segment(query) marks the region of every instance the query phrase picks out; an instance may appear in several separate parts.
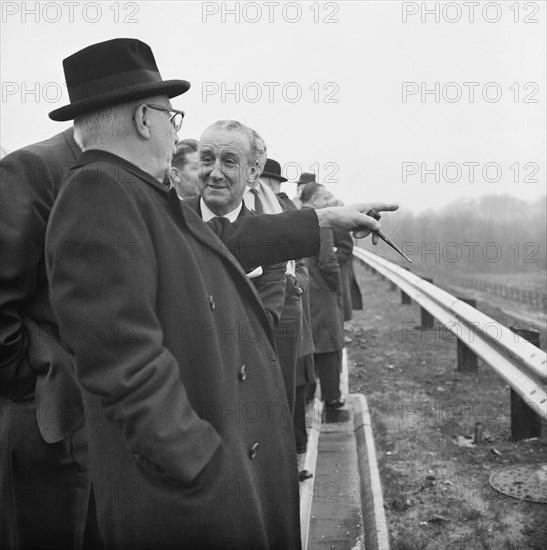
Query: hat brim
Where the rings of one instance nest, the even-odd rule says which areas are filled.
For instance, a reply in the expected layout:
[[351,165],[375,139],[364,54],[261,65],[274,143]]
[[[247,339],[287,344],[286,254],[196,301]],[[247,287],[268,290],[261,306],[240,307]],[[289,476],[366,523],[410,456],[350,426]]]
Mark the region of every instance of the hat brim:
[[269,173],[267,172],[263,172],[261,175],[261,176],[271,178],[276,180],[280,182],[281,183],[288,181],[288,179],[278,175],[278,174]]
[[50,112],[48,116],[51,120],[58,121],[66,121],[71,120],[78,116],[103,108],[135,100],[161,95],[165,95],[171,98],[181,95],[187,91],[190,87],[190,83],[184,80],[169,80],[161,82],[141,84],[128,87],[121,90],[114,90],[100,95],[94,98],[87,98],[56,109]]

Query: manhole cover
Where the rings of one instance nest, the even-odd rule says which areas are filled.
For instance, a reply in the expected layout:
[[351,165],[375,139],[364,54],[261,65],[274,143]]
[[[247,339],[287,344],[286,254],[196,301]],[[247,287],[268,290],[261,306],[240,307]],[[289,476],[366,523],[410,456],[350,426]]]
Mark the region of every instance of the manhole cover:
[[530,501],[543,503],[547,503],[547,464],[529,464],[527,465],[510,466],[494,471],[490,477],[490,483],[494,489],[513,498]]

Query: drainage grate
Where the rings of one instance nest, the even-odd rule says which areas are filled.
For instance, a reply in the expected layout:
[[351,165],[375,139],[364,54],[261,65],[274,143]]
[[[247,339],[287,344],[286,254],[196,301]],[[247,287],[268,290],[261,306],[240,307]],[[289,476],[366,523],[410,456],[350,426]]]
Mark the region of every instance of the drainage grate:
[[495,471],[491,474],[489,481],[493,488],[500,492],[513,498],[535,502],[543,503],[547,503],[547,464],[533,464],[513,466],[506,467]]

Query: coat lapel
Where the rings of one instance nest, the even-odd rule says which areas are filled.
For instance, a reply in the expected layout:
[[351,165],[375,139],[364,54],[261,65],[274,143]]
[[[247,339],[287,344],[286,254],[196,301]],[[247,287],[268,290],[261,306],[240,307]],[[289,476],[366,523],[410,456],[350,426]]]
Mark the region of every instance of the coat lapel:
[[[252,303],[257,315],[261,322],[265,331],[273,345],[274,340],[269,320],[256,289],[249,279],[238,261],[214,232],[201,218],[199,214],[199,196],[182,202],[178,197],[175,190],[170,189],[168,198],[169,208],[177,220],[181,221],[192,236],[196,238],[199,242],[220,257],[222,261],[234,270],[233,274],[241,289],[245,289],[255,297]],[[243,206],[240,216],[253,214]]]

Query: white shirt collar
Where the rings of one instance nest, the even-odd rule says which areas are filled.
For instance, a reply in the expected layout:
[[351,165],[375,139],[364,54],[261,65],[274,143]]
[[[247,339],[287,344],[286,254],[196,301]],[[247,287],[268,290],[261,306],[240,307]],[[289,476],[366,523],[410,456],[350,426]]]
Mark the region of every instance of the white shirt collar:
[[[200,204],[202,219],[206,222],[213,218],[218,216],[208,208],[203,199],[204,198],[200,198]],[[235,209],[228,213],[220,217],[226,218],[232,223],[237,219],[241,211],[243,204],[241,201],[240,203]]]

